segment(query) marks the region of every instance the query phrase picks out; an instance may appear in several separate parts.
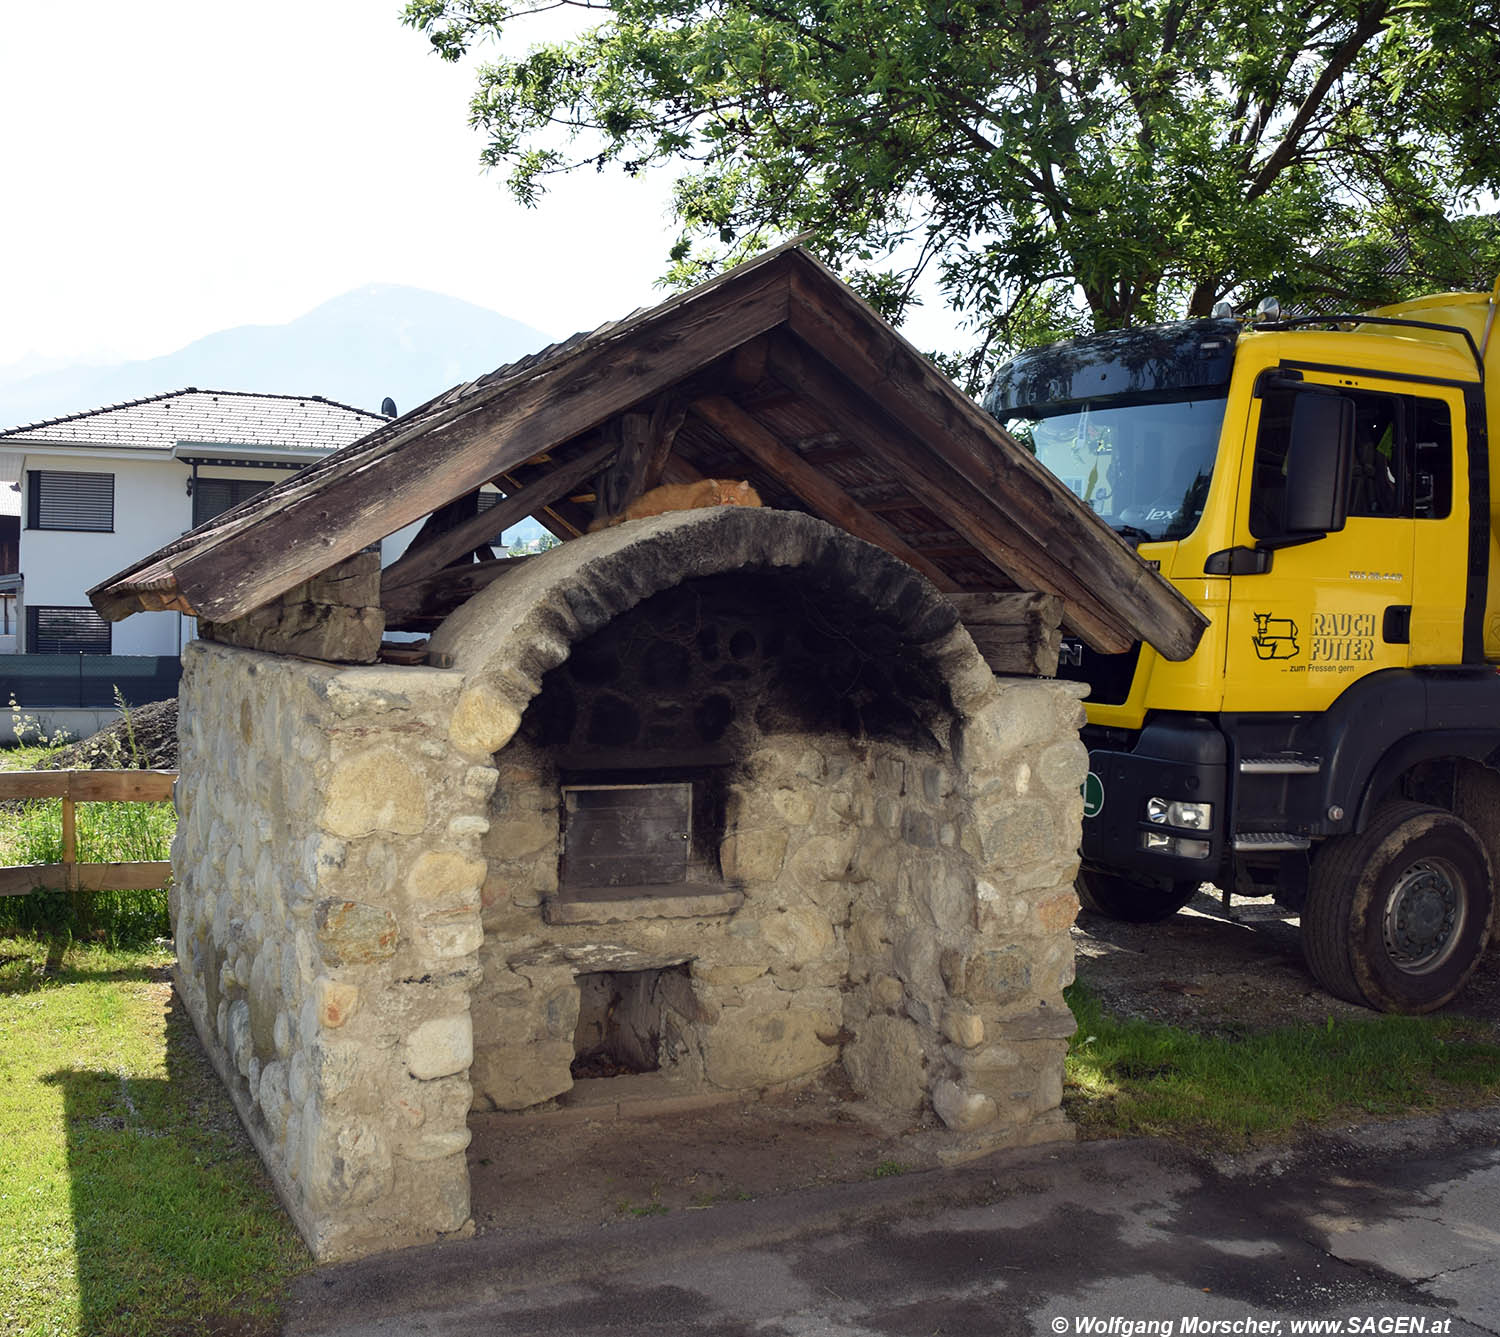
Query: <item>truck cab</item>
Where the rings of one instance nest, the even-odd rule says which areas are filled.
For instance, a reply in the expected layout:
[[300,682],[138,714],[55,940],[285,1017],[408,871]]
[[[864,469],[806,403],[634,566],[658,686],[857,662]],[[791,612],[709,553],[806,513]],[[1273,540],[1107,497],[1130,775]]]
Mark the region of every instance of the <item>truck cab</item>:
[[1122,918],[1153,921],[1175,912],[1206,881],[1248,896],[1274,896],[1301,914],[1307,964],[1330,993],[1384,1010],[1427,1011],[1453,998],[1478,962],[1492,932],[1500,840],[1500,575],[1489,446],[1500,437],[1500,398],[1486,372],[1500,283],[1494,294],[1447,294],[1366,314],[1313,319],[1201,320],[1116,331],[1024,353],[998,370],[984,406],[1039,460],[1196,605],[1211,623],[1193,656],[1173,663],[1142,642],[1122,654],[1099,654],[1076,638],[1065,639],[1058,673],[1090,685],[1080,899],[1091,909]]

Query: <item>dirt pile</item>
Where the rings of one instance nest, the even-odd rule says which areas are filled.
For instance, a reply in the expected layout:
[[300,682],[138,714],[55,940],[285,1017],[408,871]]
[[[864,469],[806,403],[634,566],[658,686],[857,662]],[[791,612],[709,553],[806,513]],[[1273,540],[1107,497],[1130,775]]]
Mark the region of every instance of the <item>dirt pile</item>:
[[131,708],[126,716],[87,738],[66,747],[37,763],[37,769],[60,770],[158,769],[175,771],[178,766],[177,728],[177,700],[174,698]]

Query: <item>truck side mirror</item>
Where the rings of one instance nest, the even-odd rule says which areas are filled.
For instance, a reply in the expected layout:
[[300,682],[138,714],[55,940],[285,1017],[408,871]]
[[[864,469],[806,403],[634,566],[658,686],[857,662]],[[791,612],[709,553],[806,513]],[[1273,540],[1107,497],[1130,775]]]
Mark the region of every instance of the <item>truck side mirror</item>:
[[1337,393],[1319,393],[1308,388],[1294,395],[1286,464],[1284,528],[1289,534],[1326,533],[1341,530],[1345,525],[1353,449],[1354,406],[1351,399]]

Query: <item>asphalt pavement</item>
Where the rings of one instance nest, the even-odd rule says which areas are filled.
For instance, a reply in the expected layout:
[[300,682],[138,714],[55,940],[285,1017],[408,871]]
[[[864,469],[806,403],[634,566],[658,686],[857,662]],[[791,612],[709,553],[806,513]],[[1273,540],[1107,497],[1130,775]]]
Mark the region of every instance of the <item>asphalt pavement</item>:
[[1068,1144],[1001,1153],[967,1165],[535,1237],[495,1234],[318,1269],[298,1281],[285,1316],[288,1337],[520,1335],[738,1337],[926,1337],[930,1334],[1270,1334],[1438,1333],[1466,1337],[1500,1334],[1500,1108],[1322,1132],[1289,1149],[1240,1157],[1203,1154],[1152,1139]]

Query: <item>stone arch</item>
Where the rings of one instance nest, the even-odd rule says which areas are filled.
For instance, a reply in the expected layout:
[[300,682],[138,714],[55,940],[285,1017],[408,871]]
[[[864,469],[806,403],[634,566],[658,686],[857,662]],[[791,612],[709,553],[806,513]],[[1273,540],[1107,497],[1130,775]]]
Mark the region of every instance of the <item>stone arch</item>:
[[464,676],[449,735],[459,751],[476,760],[491,756],[509,741],[547,672],[565,660],[576,645],[650,597],[691,579],[745,571],[785,572],[857,612],[893,619],[939,676],[958,715],[968,715],[991,691],[992,675],[949,604],[925,578],[889,554],[809,515],[755,508],[723,507],[672,514],[584,535],[486,588],[453,613],[433,635],[430,651]]

